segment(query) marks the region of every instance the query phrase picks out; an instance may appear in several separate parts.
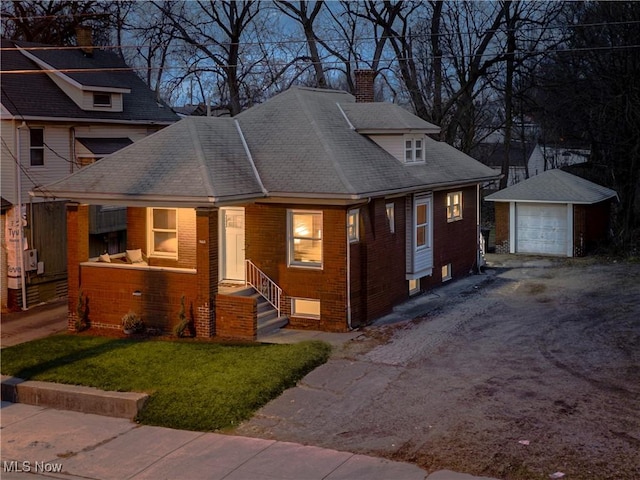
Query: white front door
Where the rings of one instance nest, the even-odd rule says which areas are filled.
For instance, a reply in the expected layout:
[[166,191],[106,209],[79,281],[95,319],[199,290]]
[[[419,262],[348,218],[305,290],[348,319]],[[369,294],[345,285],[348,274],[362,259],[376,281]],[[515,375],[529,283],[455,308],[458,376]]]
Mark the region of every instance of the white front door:
[[245,217],[244,208],[221,208],[221,247],[220,252],[221,280],[245,281],[245,258],[244,254],[245,248],[245,228],[244,223]]

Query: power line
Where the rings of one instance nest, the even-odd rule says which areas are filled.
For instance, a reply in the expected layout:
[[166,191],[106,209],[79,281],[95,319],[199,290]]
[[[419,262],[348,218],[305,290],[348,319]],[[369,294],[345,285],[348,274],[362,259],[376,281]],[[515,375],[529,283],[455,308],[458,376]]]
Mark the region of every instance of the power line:
[[[0,70],[0,74],[10,75],[23,74],[64,73],[119,73],[124,72],[168,70],[184,70],[185,66],[175,65],[168,65],[160,67],[117,67],[83,68],[37,69],[5,70]],[[625,45],[594,47],[575,48],[544,50],[516,51],[516,55],[522,55],[531,56],[585,52],[610,51],[640,48],[640,43],[631,45]],[[414,57],[395,57],[379,59],[381,63],[388,64],[405,61],[422,61],[426,58]],[[322,60],[318,62],[305,61],[304,64],[318,64],[324,66],[342,66],[347,62],[339,60]],[[479,54],[472,54],[457,55],[449,54],[438,56],[444,59],[476,58]],[[215,64],[214,69],[226,69],[241,68],[243,64],[229,64],[221,65]],[[290,62],[267,61],[269,67],[280,67],[290,65]],[[506,56],[504,52],[497,53],[482,53],[479,57],[495,57]],[[352,64],[365,63],[367,61],[354,59],[348,62]],[[269,70],[252,69],[253,73],[260,73]],[[205,66],[199,71],[206,71]],[[433,59],[433,54],[428,56]]]
[[[189,45],[199,47],[211,47],[220,45],[237,46],[253,46],[299,44],[307,44],[307,39],[287,39],[283,40],[272,40],[229,42],[213,42],[189,43]],[[635,25],[640,24],[640,20],[625,20],[616,22],[602,22],[596,23],[555,26],[548,25],[528,26],[521,30],[529,32],[552,30],[560,30],[564,28],[583,28],[606,27],[626,25]],[[434,35],[427,33],[410,33],[406,35],[382,35],[379,37],[358,37],[358,42],[369,41],[390,40],[404,38],[409,39],[430,38]],[[17,47],[8,47],[0,48],[0,51],[6,51],[23,50],[27,51],[50,50],[77,50],[82,46],[65,46],[37,45],[39,46]],[[94,45],[93,48],[105,50],[143,49],[150,46],[146,44],[126,44],[124,45]],[[466,36],[473,35],[482,36],[475,32],[457,32],[441,32],[434,34],[438,37],[449,37],[461,35]],[[323,39],[317,38],[317,40],[326,43],[343,43],[349,41],[346,39]],[[176,36],[175,40],[185,40],[177,37]]]

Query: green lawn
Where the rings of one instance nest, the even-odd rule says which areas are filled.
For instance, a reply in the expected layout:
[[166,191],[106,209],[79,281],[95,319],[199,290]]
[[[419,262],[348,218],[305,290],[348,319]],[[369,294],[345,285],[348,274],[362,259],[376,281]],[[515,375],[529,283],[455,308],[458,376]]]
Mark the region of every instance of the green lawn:
[[1,350],[1,374],[27,379],[90,386],[106,390],[145,392],[151,395],[138,419],[141,423],[189,430],[208,431],[229,428],[250,417],[254,411],[293,385],[307,373],[326,361],[330,353],[330,346],[322,342],[306,342],[288,345],[265,345],[261,344],[229,345],[191,341],[171,341],[118,339],[64,334],[53,336]]

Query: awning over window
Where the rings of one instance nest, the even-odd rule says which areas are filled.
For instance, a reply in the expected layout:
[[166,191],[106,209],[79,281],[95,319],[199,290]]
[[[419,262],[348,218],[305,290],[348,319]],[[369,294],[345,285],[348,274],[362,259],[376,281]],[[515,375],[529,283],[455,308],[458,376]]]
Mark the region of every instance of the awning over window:
[[108,155],[117,151],[133,143],[131,139],[127,137],[115,138],[81,138],[77,137],[76,140],[94,155],[101,156]]

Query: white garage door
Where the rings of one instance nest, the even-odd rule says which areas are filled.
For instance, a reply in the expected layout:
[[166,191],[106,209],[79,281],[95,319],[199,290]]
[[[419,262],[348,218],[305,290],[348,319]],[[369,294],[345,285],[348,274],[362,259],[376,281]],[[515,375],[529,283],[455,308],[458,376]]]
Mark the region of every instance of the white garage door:
[[568,233],[567,220],[567,204],[534,204],[516,203],[516,252],[521,253],[550,254],[567,255],[567,237]]

